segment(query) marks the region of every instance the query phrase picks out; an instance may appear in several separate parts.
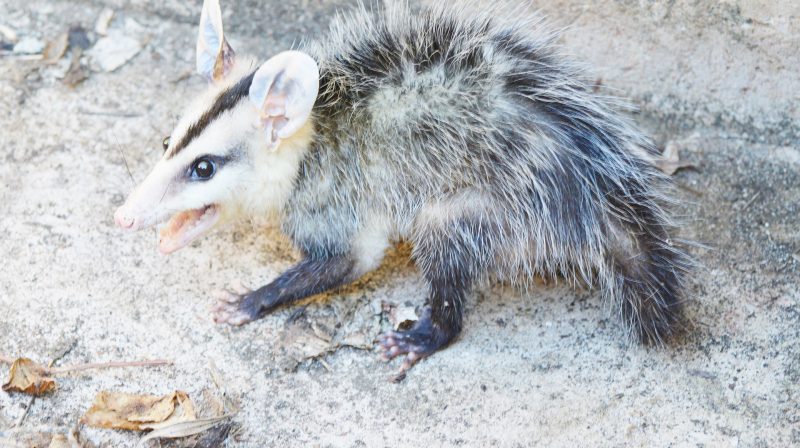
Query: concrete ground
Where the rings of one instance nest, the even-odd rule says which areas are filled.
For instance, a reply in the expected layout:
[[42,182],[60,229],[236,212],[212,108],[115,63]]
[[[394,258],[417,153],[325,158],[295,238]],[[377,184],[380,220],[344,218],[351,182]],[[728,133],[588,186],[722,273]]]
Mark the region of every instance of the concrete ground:
[[[297,258],[285,239],[269,227],[252,222],[221,230],[168,258],[157,254],[155,233],[125,235],[114,228],[111,216],[132,186],[124,161],[139,180],[160,155],[161,139],[169,133],[182,104],[204,85],[192,72],[199,5],[176,0],[0,1],[0,24],[47,42],[77,23],[90,29],[104,5],[118,12],[112,26],[145,43],[143,50],[114,73],[93,72],[73,89],[59,79],[67,69],[68,57],[51,66],[6,52],[0,57],[0,255],[0,356],[27,356],[44,363],[65,352],[56,365],[161,358],[174,360],[174,366],[90,371],[58,378],[58,390],[29,404],[29,397],[0,393],[0,446],[28,446],[38,433],[69,431],[101,390],[162,394],[178,389],[186,391],[211,414],[216,392],[209,365],[213,361],[239,411],[224,446],[787,446],[800,444],[800,118],[797,106],[800,93],[800,10],[795,3],[753,0],[642,2],[626,0],[544,0],[537,4],[557,25],[569,26],[562,38],[568,52],[585,61],[603,89],[631,98],[640,111],[636,117],[659,144],[677,146],[682,159],[697,166],[674,176],[686,201],[684,235],[710,246],[693,251],[704,266],[693,279],[687,313],[693,328],[687,337],[666,349],[649,349],[628,343],[596,292],[543,283],[525,294],[499,285],[479,292],[469,304],[466,329],[455,345],[416,366],[400,385],[387,382],[398,364],[384,365],[375,352],[359,349],[390,323],[384,304],[421,304],[425,289],[404,248],[397,249],[378,272],[354,287],[307,302],[305,307],[284,309],[240,329],[214,325],[209,318],[210,293],[239,277],[255,287],[271,279]],[[300,39],[320,35],[336,10],[351,2],[319,0],[290,1],[223,0],[228,37],[236,49],[266,57]],[[81,437],[99,446],[135,446],[139,434],[83,427]],[[194,446],[195,438],[161,446]]]

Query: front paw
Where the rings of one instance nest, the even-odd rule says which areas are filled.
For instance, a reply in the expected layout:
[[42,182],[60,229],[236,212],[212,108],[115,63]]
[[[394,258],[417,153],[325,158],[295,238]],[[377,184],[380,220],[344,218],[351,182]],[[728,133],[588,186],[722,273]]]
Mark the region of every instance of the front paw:
[[217,303],[211,307],[213,319],[216,323],[224,323],[239,326],[252,321],[258,318],[261,307],[261,301],[257,294],[248,288],[239,285],[230,290],[225,290],[221,291],[216,294]]

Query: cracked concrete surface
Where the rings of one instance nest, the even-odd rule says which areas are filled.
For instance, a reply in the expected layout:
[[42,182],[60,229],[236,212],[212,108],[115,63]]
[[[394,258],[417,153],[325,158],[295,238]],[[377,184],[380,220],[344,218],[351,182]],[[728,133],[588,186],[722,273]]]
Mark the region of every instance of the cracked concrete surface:
[[[0,244],[0,355],[28,356],[45,363],[66,347],[70,349],[58,365],[149,358],[172,358],[174,367],[103,370],[61,377],[57,392],[34,401],[21,428],[13,429],[29,398],[0,392],[0,442],[27,440],[35,431],[65,431],[77,421],[100,389],[154,394],[183,389],[200,402],[213,387],[208,365],[213,359],[240,409],[226,446],[778,446],[800,445],[800,166],[798,94],[800,90],[800,12],[796,2],[751,0],[640,2],[629,0],[552,0],[534,4],[565,30],[563,43],[609,91],[631,98],[640,111],[636,117],[661,145],[677,144],[682,157],[699,167],[675,175],[685,200],[686,236],[709,245],[694,252],[704,265],[692,283],[688,314],[694,330],[681,342],[661,350],[628,344],[596,292],[548,284],[524,293],[498,285],[478,292],[470,303],[464,334],[450,348],[419,364],[399,386],[386,381],[398,366],[382,364],[375,353],[348,347],[297,365],[285,348],[290,327],[298,322],[297,308],[285,308],[255,323],[236,329],[213,325],[207,312],[212,292],[240,277],[253,286],[265,283],[296,259],[286,240],[269,227],[254,222],[223,229],[168,258],[157,254],[154,234],[124,235],[113,228],[111,214],[132,186],[122,156],[139,180],[160,155],[159,146],[186,100],[202,87],[203,81],[185,74],[192,69],[199,2],[126,0],[0,2],[0,22],[22,34],[50,40],[75,23],[90,27],[104,5],[141,25],[148,42],[140,53],[114,73],[95,73],[73,90],[55,78],[66,67],[0,56],[0,230],[4,236]],[[300,322],[328,334],[346,331],[371,333],[387,322],[378,313],[381,302],[421,304],[425,289],[402,247],[372,277],[342,291],[308,301]],[[223,1],[227,32],[235,49],[265,57],[300,39],[321,35],[334,11],[351,3],[344,0],[273,1]],[[100,446],[135,446],[137,434],[82,428],[82,436]],[[336,328],[343,316],[361,316],[364,328]],[[193,446],[181,440],[163,446]]]

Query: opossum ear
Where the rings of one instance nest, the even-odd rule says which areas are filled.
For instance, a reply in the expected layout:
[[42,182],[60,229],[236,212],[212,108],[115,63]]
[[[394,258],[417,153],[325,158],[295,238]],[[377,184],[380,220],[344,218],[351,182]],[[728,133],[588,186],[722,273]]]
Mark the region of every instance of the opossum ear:
[[278,54],[267,61],[256,71],[249,92],[249,98],[259,111],[260,115],[259,123],[264,129],[271,149],[276,149],[280,140],[288,138],[300,129],[308,119],[316,99],[319,87],[319,76],[317,64],[311,57],[304,53],[296,51],[287,51]]
[[196,70],[210,81],[219,81],[230,72],[234,62],[235,53],[224,37],[220,5],[218,0],[205,0],[203,4],[196,49]]

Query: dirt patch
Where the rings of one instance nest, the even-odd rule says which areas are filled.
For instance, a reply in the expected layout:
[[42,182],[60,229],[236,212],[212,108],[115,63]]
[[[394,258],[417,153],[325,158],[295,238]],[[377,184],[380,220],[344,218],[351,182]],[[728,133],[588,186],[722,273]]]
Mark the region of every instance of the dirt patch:
[[[629,344],[595,292],[544,284],[524,293],[497,285],[477,293],[469,305],[465,332],[452,347],[419,364],[399,386],[387,381],[397,366],[384,366],[375,353],[347,346],[298,363],[292,337],[311,334],[328,344],[389,326],[377,303],[422,303],[424,287],[405,250],[398,250],[368,281],[307,302],[301,317],[290,307],[240,329],[213,325],[207,312],[213,290],[242,277],[250,286],[263,284],[291,264],[295,256],[285,239],[268,227],[246,223],[222,230],[169,258],[157,255],[155,234],[124,236],[113,228],[111,214],[132,187],[124,159],[138,180],[159,156],[161,140],[169,133],[179,109],[203,84],[186,73],[193,65],[197,7],[177,1],[84,1],[0,1],[1,18],[18,31],[46,42],[78,23],[90,27],[105,5],[117,10],[117,20],[133,19],[141,28],[144,48],[113,73],[96,72],[72,89],[57,77],[69,67],[0,56],[0,201],[3,205],[0,284],[0,351],[7,356],[26,355],[43,364],[69,346],[60,364],[162,358],[174,360],[175,366],[82,373],[60,379],[57,391],[28,405],[28,397],[0,393],[0,441],[54,429],[66,434],[102,389],[162,395],[178,389],[200,398],[213,383],[208,365],[214,360],[240,407],[234,430],[226,429],[227,446],[360,446],[703,445],[786,446],[799,443],[800,319],[800,152],[797,145],[797,7],[749,8],[750,2],[661,2],[669,7],[626,1],[553,1],[541,6],[561,24],[573,24],[563,39],[568,50],[589,63],[604,87],[630,97],[642,111],[637,117],[660,144],[677,144],[681,157],[699,167],[676,174],[685,205],[685,236],[708,245],[694,251],[703,265],[692,283],[693,298],[688,307],[695,331],[674,347],[655,350]],[[266,57],[300,39],[317,36],[341,2],[313,0],[302,2],[225,2],[226,24],[234,48]],[[137,438],[130,433],[83,428],[82,436],[102,446],[134,446]],[[11,429],[24,412],[28,413],[21,428]],[[359,318],[360,328],[346,327]]]

